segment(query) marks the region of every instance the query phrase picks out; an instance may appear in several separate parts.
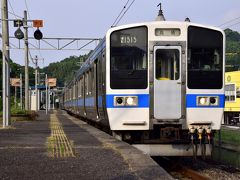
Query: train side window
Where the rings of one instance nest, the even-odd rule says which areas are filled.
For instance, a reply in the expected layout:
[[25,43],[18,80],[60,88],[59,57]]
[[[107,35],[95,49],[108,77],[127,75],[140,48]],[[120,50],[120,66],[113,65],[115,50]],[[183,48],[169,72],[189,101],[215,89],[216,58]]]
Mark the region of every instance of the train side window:
[[91,95],[92,93],[92,69],[90,69],[88,73],[88,94]]
[[73,99],[75,99],[75,85],[74,83],[72,87],[73,93]]
[[92,94],[93,94],[95,82],[94,79],[94,67],[91,71],[91,90]]
[[80,98],[82,95],[81,91],[82,89],[81,90],[82,83],[82,79],[79,79],[78,88],[79,92],[78,93]]
[[75,84],[75,99],[79,98],[78,97],[78,81],[76,81]]
[[83,98],[84,96],[84,87],[85,89],[84,83],[84,79],[85,79],[83,75],[81,82],[81,94]]
[[76,92],[77,89],[76,88],[76,83],[75,81],[74,88],[74,99],[76,99],[77,90]]
[[178,80],[179,78],[179,54],[180,54],[178,49],[157,49],[156,52],[156,58],[155,75],[156,79],[161,80]]
[[85,75],[85,94],[88,95],[88,71]]

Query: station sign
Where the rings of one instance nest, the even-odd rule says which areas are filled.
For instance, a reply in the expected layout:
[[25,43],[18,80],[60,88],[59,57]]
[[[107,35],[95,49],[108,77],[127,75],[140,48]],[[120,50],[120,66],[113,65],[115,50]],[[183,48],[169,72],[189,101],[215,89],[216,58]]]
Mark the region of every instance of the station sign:
[[48,78],[47,81],[49,87],[56,87],[56,85],[57,79],[55,78]]
[[21,82],[20,78],[10,78],[10,82],[11,86],[18,87],[20,87],[20,82]]

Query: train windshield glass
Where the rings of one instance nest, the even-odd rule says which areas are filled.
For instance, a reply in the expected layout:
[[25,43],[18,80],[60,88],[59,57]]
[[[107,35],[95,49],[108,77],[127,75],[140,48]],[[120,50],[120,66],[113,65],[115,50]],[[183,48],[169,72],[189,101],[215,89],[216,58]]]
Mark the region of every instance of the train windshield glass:
[[192,26],[191,25],[188,29],[188,76],[187,81],[189,89],[221,89],[223,85],[223,36],[221,32],[213,30]]
[[113,89],[146,89],[148,85],[147,80],[147,64],[148,66],[147,59],[147,27],[143,26],[142,27],[138,27],[116,31],[111,34],[110,55],[110,64],[111,68],[110,75],[110,87]]

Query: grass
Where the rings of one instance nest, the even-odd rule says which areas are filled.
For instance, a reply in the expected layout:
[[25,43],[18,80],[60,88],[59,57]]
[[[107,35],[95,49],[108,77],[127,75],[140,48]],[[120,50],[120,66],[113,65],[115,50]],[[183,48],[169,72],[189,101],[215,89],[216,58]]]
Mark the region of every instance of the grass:
[[[28,111],[24,110],[22,110],[19,108],[11,107],[11,113],[10,111],[11,115],[24,115],[28,114]],[[0,113],[1,117],[3,114],[3,113],[1,110]]]
[[[240,145],[240,131],[234,130],[236,131],[226,129],[222,129],[221,132],[221,138],[222,142],[231,143],[231,144]],[[215,137],[215,140],[218,140],[218,132]]]

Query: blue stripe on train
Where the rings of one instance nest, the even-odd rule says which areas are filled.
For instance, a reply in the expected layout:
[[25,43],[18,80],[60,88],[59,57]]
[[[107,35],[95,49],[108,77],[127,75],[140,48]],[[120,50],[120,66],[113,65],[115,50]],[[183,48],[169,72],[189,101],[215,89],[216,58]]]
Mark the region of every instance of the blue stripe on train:
[[[225,95],[223,94],[187,94],[186,97],[186,107],[189,108],[224,108],[225,100]],[[197,106],[197,96],[203,96],[207,97],[205,96],[210,97],[215,96],[219,97],[219,105],[217,106]]]
[[[107,108],[147,108],[149,107],[149,103],[150,99],[149,98],[149,94],[117,94],[111,95],[113,94],[107,94],[106,97],[106,104]],[[138,96],[138,106],[114,106],[114,96]]]
[[[69,106],[74,106],[83,107],[84,105],[84,100],[82,97],[81,99],[73,100],[66,102],[66,105]],[[94,102],[95,104],[94,100],[95,101],[94,97],[87,97],[85,100],[85,106],[88,107],[94,107]],[[102,98],[103,100],[102,96],[98,96],[98,107],[100,107],[101,109],[102,105]]]

